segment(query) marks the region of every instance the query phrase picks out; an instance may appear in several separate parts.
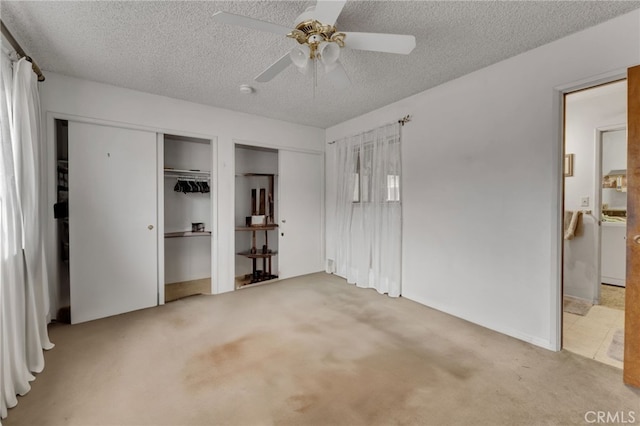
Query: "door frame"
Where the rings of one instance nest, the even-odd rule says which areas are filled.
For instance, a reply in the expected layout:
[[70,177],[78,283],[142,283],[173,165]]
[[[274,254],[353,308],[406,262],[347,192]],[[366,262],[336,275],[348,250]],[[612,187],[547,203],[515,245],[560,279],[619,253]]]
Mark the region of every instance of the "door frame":
[[551,212],[553,228],[550,250],[552,260],[551,271],[551,279],[555,284],[555,291],[550,298],[550,310],[551,314],[550,329],[550,350],[562,351],[563,343],[563,305],[564,283],[563,271],[564,259],[563,234],[564,195],[565,179],[563,171],[565,148],[565,98],[566,94],[626,79],[628,69],[624,68],[554,87],[555,99],[553,105],[553,113],[556,118],[556,146],[553,151],[552,160],[555,165],[555,179],[556,185],[552,194],[553,203]]
[[[320,155],[322,159],[322,169],[323,177],[322,181],[321,216],[321,239],[321,258],[326,261],[326,227],[325,223],[326,217],[325,206],[326,186],[324,176],[326,172],[326,156],[325,151],[314,149],[286,146],[278,144],[238,138],[232,138],[232,162],[235,175],[235,148],[237,145],[274,150],[278,152],[278,159],[280,159],[280,152],[285,151]],[[280,219],[281,182],[279,181],[280,167],[280,160],[278,162],[278,174],[275,175],[278,180],[278,188],[276,192],[277,198],[276,208],[277,216]],[[231,259],[235,259],[235,243],[228,248],[228,251]],[[231,208],[231,214],[234,215],[235,201],[235,185],[232,186],[234,204]],[[280,231],[278,231],[278,238],[280,239]],[[235,283],[232,283],[232,288],[235,288]],[[280,268],[280,259],[278,259],[278,264]],[[274,281],[279,280],[280,278],[272,280]],[[236,278],[232,275],[232,279]]]

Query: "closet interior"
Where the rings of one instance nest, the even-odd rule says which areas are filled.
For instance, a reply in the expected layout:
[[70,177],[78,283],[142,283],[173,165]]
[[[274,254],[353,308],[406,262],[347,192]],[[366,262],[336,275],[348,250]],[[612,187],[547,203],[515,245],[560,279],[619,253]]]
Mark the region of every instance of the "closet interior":
[[59,284],[58,291],[58,298],[60,306],[56,315],[56,320],[60,322],[70,323],[70,280],[69,257],[69,208],[68,204],[69,194],[69,178],[68,143],[68,121],[56,119],[55,124],[56,156],[56,202],[54,205],[54,214],[57,224],[57,244],[58,280]]
[[278,227],[277,223],[278,163],[278,150],[236,144],[235,149],[235,259],[235,287],[239,288],[253,284],[261,283],[278,278]]
[[212,241],[211,234],[213,221],[211,189],[212,149],[210,140],[165,134],[164,139],[164,278],[165,302],[196,294],[210,294],[212,282]]

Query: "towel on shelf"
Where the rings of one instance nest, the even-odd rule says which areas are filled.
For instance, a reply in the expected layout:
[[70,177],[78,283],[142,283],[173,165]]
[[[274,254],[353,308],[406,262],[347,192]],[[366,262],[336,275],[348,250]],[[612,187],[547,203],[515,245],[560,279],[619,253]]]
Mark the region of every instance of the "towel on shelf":
[[565,211],[564,216],[564,240],[570,240],[577,236],[581,235],[581,231],[580,227],[581,223],[582,211]]

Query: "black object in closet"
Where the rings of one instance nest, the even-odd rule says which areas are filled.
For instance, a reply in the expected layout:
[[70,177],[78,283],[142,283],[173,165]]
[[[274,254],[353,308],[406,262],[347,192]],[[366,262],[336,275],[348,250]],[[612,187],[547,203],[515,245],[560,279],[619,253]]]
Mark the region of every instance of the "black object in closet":
[[174,192],[191,193],[210,193],[210,188],[208,182],[204,181],[191,180],[185,179],[179,179],[174,187]]

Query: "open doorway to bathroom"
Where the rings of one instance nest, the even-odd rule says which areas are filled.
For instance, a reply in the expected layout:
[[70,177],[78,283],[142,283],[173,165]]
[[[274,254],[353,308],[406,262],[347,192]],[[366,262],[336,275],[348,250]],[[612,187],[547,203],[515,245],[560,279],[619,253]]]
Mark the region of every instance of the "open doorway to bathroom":
[[626,121],[627,85],[625,80],[565,94],[564,153],[563,312],[563,349],[619,368],[623,368],[624,316],[626,247],[626,184],[627,152]]

